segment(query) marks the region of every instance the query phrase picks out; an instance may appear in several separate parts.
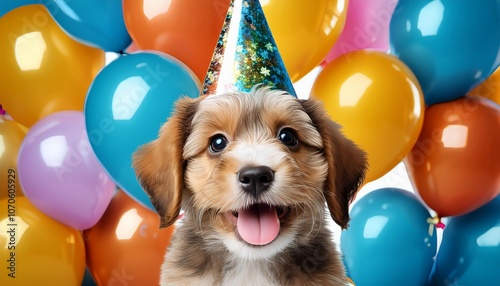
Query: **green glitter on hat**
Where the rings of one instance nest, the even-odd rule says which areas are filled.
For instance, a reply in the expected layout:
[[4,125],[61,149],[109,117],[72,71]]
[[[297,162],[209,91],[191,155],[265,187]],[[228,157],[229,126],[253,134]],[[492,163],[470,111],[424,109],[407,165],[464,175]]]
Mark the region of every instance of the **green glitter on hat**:
[[210,95],[233,91],[248,92],[257,84],[273,87],[287,92],[294,96],[296,94],[267,22],[261,6],[258,0],[232,0],[210,65],[203,86],[202,94]]

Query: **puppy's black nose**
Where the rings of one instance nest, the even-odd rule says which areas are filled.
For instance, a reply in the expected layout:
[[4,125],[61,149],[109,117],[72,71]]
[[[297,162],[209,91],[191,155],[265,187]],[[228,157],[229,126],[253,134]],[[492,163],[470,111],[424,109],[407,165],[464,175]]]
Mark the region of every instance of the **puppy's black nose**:
[[267,190],[272,183],[274,179],[274,173],[272,169],[266,166],[259,166],[257,167],[246,167],[240,170],[238,174],[238,179],[241,186],[244,190],[250,193],[255,197],[257,197],[262,193]]

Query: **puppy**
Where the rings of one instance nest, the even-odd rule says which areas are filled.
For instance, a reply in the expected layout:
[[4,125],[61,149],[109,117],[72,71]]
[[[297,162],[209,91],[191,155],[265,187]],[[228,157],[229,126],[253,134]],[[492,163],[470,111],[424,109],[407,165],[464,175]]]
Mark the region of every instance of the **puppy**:
[[326,116],[321,104],[313,100],[298,100],[285,92],[260,87],[246,93],[237,92],[194,99],[184,98],[178,101],[173,115],[161,129],[158,139],[140,148],[134,156],[133,166],[141,183],[161,217],[161,228],[175,223],[182,207],[185,216],[179,221],[161,269],[160,285],[348,285],[343,266],[326,224],[326,205],[333,220],[344,229],[349,225],[348,204],[362,182],[366,168],[366,154],[340,133],[339,127]]

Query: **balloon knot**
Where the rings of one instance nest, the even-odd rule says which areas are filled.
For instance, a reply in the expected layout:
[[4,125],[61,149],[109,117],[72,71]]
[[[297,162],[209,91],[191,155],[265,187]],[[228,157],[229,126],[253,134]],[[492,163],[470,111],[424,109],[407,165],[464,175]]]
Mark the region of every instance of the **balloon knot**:
[[7,112],[3,109],[1,103],[0,106],[0,115],[5,115],[6,113]]
[[443,229],[447,226],[445,224],[440,221],[440,223],[439,221],[436,225],[437,228]]
[[433,226],[436,228],[443,229],[445,228],[445,224],[442,222],[440,217],[436,216],[435,217],[426,219],[428,224],[429,224],[429,233],[432,237],[433,233]]

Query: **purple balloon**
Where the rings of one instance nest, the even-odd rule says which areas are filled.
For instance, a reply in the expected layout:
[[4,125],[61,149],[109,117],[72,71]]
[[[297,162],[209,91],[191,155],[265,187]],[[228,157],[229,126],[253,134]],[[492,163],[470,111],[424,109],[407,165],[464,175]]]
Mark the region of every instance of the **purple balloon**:
[[65,224],[80,230],[88,229],[98,222],[109,204],[115,190],[115,185],[101,166],[92,150],[85,127],[84,116],[82,112],[72,111],[65,111],[52,114],[40,120],[30,129],[21,145],[18,157],[18,163],[19,181],[26,197],[39,209],[51,217]]

